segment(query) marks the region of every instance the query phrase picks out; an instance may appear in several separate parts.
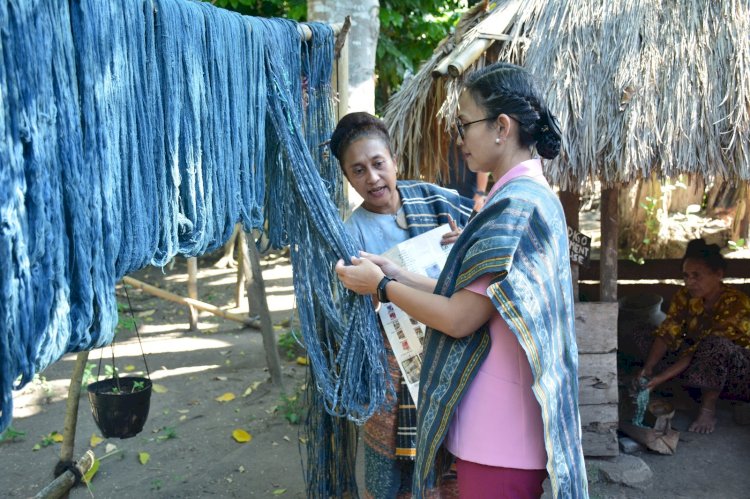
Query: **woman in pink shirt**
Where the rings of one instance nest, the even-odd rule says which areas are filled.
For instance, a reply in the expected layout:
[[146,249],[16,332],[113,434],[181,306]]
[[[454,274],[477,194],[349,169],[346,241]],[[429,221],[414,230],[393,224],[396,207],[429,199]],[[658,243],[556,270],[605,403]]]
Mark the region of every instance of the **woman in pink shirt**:
[[360,294],[377,294],[379,301],[390,301],[430,328],[426,334],[418,404],[417,449],[413,494],[420,498],[453,457],[456,461],[461,498],[539,498],[542,493],[542,483],[548,475],[554,497],[583,498],[588,496],[585,468],[581,449],[574,316],[566,224],[560,202],[545,180],[538,155],[550,159],[557,156],[561,141],[560,130],[527,72],[516,65],[498,63],[471,74],[460,97],[456,123],[457,143],[470,170],[490,173],[496,181],[482,210],[469,222],[455,244],[437,281],[407,272],[382,257],[366,254],[351,259],[352,266],[339,261],[335,270],[346,287]]

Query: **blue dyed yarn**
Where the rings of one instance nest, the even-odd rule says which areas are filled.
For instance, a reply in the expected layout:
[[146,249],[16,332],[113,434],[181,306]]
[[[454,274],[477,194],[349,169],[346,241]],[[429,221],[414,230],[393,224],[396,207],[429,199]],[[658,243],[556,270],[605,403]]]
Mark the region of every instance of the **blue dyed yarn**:
[[[0,0],[0,102],[0,397],[0,431],[9,424],[12,408],[11,389],[18,377],[20,386],[65,353],[110,344],[117,320],[114,284],[124,275],[150,263],[162,265],[177,254],[198,255],[222,245],[239,219],[246,228],[262,228],[267,221],[274,245],[291,243],[296,296],[316,381],[327,411],[361,422],[384,403],[387,384],[382,342],[367,300],[344,291],[333,276],[332,262],[355,251],[338,217],[336,207],[327,194],[337,195],[339,175],[319,146],[333,130],[329,84],[333,36],[328,28],[313,26],[317,42],[302,46],[295,22],[248,18],[200,3],[177,0],[129,0],[109,3],[98,0]],[[304,112],[300,105],[302,74],[309,79],[310,104]]]

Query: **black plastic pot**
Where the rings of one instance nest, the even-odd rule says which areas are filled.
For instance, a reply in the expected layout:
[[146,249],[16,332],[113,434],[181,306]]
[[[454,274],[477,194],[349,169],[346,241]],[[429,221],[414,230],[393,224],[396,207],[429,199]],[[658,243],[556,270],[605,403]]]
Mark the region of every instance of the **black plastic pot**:
[[[148,378],[136,377],[120,377],[119,382],[114,378],[105,379],[88,385],[88,395],[93,417],[104,438],[130,438],[141,432],[148,416],[153,383]],[[145,386],[141,389],[133,392],[133,386],[135,382],[142,382]]]

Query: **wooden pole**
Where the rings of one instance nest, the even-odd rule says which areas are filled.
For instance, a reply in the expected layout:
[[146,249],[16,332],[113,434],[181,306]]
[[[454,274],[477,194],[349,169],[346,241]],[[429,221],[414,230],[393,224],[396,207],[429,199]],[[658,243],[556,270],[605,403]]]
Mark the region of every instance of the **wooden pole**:
[[[579,216],[580,204],[580,194],[568,191],[560,191],[559,195],[564,211],[567,225],[573,229],[579,232],[580,222]],[[571,273],[574,296],[574,301],[578,302],[580,298],[579,295],[579,264],[571,262]]]
[[260,261],[260,255],[254,241],[247,242],[247,235],[243,232],[240,237],[244,239],[245,252],[241,263],[244,267],[244,272],[246,277],[247,297],[249,305],[254,305],[260,318],[261,331],[266,358],[272,382],[283,390],[283,382],[281,374],[281,365],[276,345],[276,341],[265,292],[265,288]]
[[184,305],[188,305],[200,310],[206,311],[230,320],[240,322],[248,327],[256,329],[260,329],[260,323],[245,316],[229,312],[221,309],[213,305],[189,298],[186,298],[142,282],[130,277],[124,276],[122,282],[155,296]]
[[[67,494],[72,487],[76,484],[76,476],[71,470],[67,470],[52,482],[40,491],[33,497],[36,499],[57,499],[62,497]],[[85,475],[91,468],[95,461],[94,453],[89,449],[75,464],[82,475]]]
[[347,37],[342,46],[339,58],[337,59],[335,68],[336,72],[335,80],[335,87],[338,93],[338,99],[337,114],[339,119],[348,113],[349,103],[349,39]]
[[617,293],[618,235],[619,229],[618,188],[614,187],[601,190],[601,235],[600,278],[600,302],[612,302],[617,301]]
[[[240,263],[237,267],[237,278],[235,292],[235,302],[237,307],[239,307],[244,297],[244,266]],[[240,227],[237,233],[237,239],[238,261],[241,262],[244,260],[244,255],[246,251],[245,246],[245,238],[240,236],[242,230]],[[249,309],[248,313],[250,313]]]
[[73,459],[77,422],[82,381],[88,359],[89,351],[83,351],[78,353],[71,377],[66,404],[66,411],[64,420],[63,437],[63,441],[61,446],[60,457],[60,462],[68,462]]
[[[187,289],[189,298],[197,301],[198,295],[197,274],[198,270],[197,259],[196,257],[187,258],[187,268],[188,274]],[[190,330],[194,332],[198,330],[198,310],[192,306],[188,306]]]

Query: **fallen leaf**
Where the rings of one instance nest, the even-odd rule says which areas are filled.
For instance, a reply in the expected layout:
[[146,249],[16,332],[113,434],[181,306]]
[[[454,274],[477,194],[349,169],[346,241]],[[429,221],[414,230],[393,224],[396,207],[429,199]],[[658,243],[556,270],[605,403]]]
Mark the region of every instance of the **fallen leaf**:
[[244,466],[240,465],[238,469],[238,470],[240,473],[244,473],[245,471],[245,470]]
[[300,356],[296,358],[296,363],[299,365],[308,365],[309,363],[308,359],[309,358]]
[[93,449],[94,448],[104,441],[104,439],[94,433],[91,437],[90,440],[90,445]]
[[113,444],[109,443],[108,442],[105,446],[105,454],[109,454],[117,450],[117,446]]
[[179,421],[184,421],[188,418],[187,417],[186,415],[182,415],[179,417]]
[[303,437],[299,437],[299,442],[305,445],[306,445],[308,441],[307,438]]
[[285,493],[287,489],[283,488],[278,488],[280,489],[276,489],[273,491],[273,495],[281,495]]
[[53,441],[57,443],[62,443],[64,439],[64,435],[57,432],[52,432],[50,435]]
[[264,382],[260,381],[255,381],[251,386],[254,391],[256,389]]
[[141,317],[147,317],[152,315],[155,313],[155,309],[151,309],[149,310],[145,310],[137,313],[136,316]]
[[244,443],[252,441],[252,437],[249,433],[242,429],[235,429],[232,433],[232,438],[239,443]]
[[216,401],[221,402],[227,402],[231,401],[235,399],[235,395],[231,392],[227,392],[222,395],[218,397],[215,398]]
[[146,452],[139,452],[138,457],[140,464],[144,465],[147,464],[150,459],[150,454]]
[[135,370],[135,366],[133,365],[126,365],[124,368],[125,371],[130,372],[134,371]]
[[100,461],[99,459],[95,459],[90,469],[86,472],[82,478],[85,483],[90,483],[92,479],[97,472],[100,466]]
[[186,414],[190,412],[189,409],[178,409],[177,412],[181,414]]
[[284,435],[283,438],[284,440],[289,441],[290,441],[290,438],[288,436]]
[[225,376],[216,376],[215,375],[214,380],[221,381],[226,381],[227,379],[227,377]]
[[158,384],[153,382],[152,387],[152,391],[158,393],[167,393],[168,389],[163,385]]

